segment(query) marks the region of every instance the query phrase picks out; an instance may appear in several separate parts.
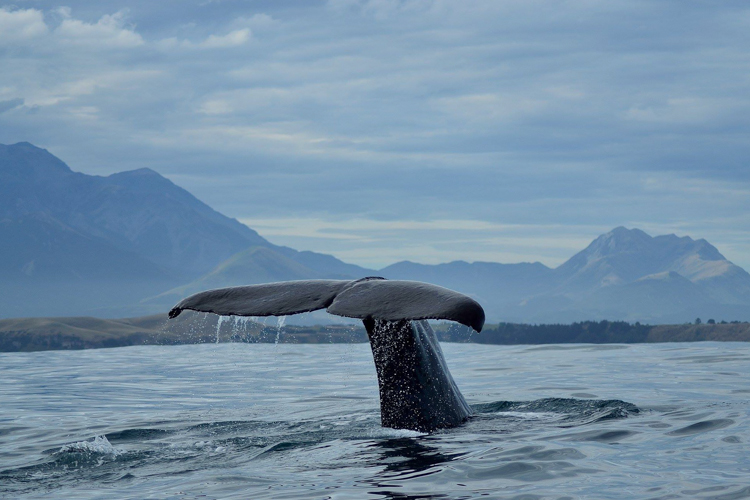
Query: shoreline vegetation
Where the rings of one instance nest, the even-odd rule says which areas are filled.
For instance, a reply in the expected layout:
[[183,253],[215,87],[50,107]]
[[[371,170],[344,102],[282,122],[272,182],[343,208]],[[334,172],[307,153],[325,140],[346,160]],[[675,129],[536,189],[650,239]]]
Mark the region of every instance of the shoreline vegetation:
[[[280,326],[271,320],[266,324],[245,318],[224,318],[209,314],[191,313],[170,321],[162,314],[135,318],[107,319],[88,317],[22,318],[0,320],[0,352],[25,352],[49,350],[73,350],[148,345],[175,345],[224,342],[267,343],[355,343],[368,342],[364,327],[357,325]],[[459,325],[439,322],[434,325],[438,338],[445,342],[466,342],[498,345],[588,343],[639,343],[717,341],[737,341],[750,342],[750,323],[746,322],[655,325],[604,320],[600,321],[587,321],[570,324],[521,324],[511,323],[489,324],[479,334]]]

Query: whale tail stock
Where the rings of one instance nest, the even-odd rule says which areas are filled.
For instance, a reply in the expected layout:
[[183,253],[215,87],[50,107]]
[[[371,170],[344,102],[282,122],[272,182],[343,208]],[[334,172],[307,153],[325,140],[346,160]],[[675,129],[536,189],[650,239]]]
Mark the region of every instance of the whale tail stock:
[[481,332],[485,318],[483,308],[470,297],[442,287],[421,282],[393,280],[372,277],[354,281],[338,280],[313,280],[284,282],[226,288],[197,293],[179,302],[170,312],[168,317],[173,318],[186,309],[225,315],[252,316],[287,315],[325,309],[331,314],[363,320],[369,338],[378,376],[382,424],[387,427],[425,431],[458,426],[471,415],[471,411],[450,374],[437,338],[426,319],[442,319],[455,321]]

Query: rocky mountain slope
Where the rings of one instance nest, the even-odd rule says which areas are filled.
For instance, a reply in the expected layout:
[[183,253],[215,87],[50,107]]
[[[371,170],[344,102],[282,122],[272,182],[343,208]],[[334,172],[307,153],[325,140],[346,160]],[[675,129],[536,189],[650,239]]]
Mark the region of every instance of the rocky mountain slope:
[[261,248],[283,260],[285,265],[273,267],[268,260],[256,280],[298,279],[305,276],[336,277],[348,272],[360,273],[361,268],[340,261],[330,256],[275,246],[244,225],[215,211],[186,191],[152,170],[146,168],[102,177],[74,172],[63,162],[47,151],[26,142],[12,145],[0,145],[0,281],[0,317],[91,314],[106,317],[157,312],[165,305],[141,302],[145,299],[201,278],[229,259],[239,260],[238,255],[250,248]]
[[60,160],[45,150],[25,142],[9,146],[0,145],[0,219],[7,221],[29,220],[37,222],[17,229],[42,243],[46,237],[38,226],[45,225],[47,231],[72,232],[142,258],[176,276],[198,276],[212,269],[216,264],[251,245],[271,245],[248,227],[215,211],[172,182],[147,168],[100,177],[74,172]]
[[692,321],[697,317],[729,320],[750,320],[750,274],[728,260],[708,241],[670,235],[652,237],[640,230],[619,227],[601,236],[554,270],[540,263],[507,264],[457,261],[433,266],[403,261],[377,271],[342,262],[333,256],[273,245],[250,228],[219,213],[157,173],[147,168],[100,177],[75,172],[50,153],[25,142],[0,148],[0,317],[93,315],[103,317],[132,316],[163,312],[184,296],[204,289],[284,280],[328,278],[351,279],[372,275],[431,282],[472,295],[484,305],[489,321],[553,323],[603,319],[664,323]]

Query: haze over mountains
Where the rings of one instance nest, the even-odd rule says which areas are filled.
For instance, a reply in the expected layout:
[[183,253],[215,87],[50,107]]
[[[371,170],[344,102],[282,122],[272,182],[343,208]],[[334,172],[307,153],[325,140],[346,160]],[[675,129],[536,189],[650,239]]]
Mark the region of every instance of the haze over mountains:
[[342,262],[333,256],[276,246],[236,220],[220,214],[162,176],[147,168],[100,177],[77,173],[47,151],[25,142],[0,148],[0,317],[82,315],[111,317],[139,315],[167,311],[179,298],[202,289],[293,279],[330,278],[356,278],[370,275],[426,281],[449,287],[474,296],[485,307],[489,321],[540,322],[567,322],[590,319],[626,320],[656,323],[693,321],[698,315],[704,319],[750,320],[750,274],[725,259],[708,241],[670,235],[652,237],[637,229],[619,227],[602,236],[554,270],[539,263],[506,264],[458,261],[435,266],[402,261],[377,271]]
[[[0,277],[2,281],[0,317],[92,314],[110,316],[156,312],[158,306],[140,303],[143,299],[197,279],[234,255],[251,247],[273,249],[276,258],[300,263],[301,268],[325,266],[327,271],[315,275],[327,275],[330,271],[351,272],[360,269],[337,261],[332,257],[275,246],[244,225],[217,212],[154,171],[146,168],[102,177],[73,172],[67,165],[47,151],[25,142],[9,146],[0,145]],[[273,277],[276,269],[269,261],[267,274],[259,274],[257,280]],[[292,272],[290,279],[299,274],[302,269]]]

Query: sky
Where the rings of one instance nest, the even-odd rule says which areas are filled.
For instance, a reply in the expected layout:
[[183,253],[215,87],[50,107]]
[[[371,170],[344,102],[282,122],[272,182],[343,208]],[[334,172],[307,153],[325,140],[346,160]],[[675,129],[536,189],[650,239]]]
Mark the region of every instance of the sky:
[[617,226],[637,227],[653,235],[673,233],[707,239],[731,260],[750,271],[750,3],[743,1],[642,0],[358,0],[44,1],[0,2],[0,144],[27,141],[49,150],[77,171],[99,175],[145,167],[153,168],[225,215],[241,220],[274,243],[332,254],[348,262],[378,268],[404,259],[430,264],[450,261],[539,262],[556,267],[601,234]]

